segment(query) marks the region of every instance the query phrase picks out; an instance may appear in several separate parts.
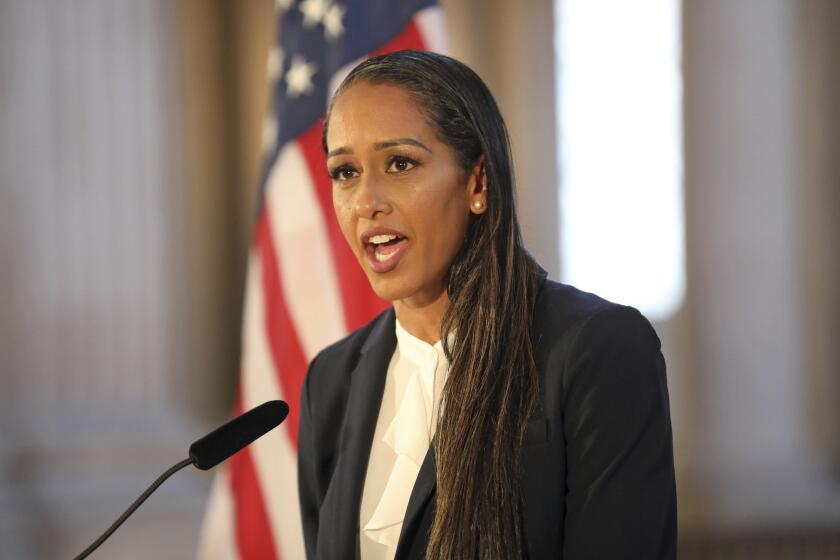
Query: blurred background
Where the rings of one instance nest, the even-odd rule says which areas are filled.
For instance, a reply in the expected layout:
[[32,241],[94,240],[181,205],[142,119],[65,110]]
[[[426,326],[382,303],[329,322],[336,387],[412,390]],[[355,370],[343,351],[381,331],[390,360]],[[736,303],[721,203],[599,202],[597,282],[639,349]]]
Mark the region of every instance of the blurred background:
[[[495,94],[512,134],[525,242],[552,277],[639,307],[655,321],[667,359],[678,478],[681,558],[840,558],[840,64],[840,3],[833,0],[652,0],[633,4],[606,0],[507,1],[443,0],[451,53],[477,70]],[[273,0],[78,0],[74,2],[0,0],[0,558],[66,558],[82,550],[162,471],[185,455],[187,444],[230,415],[235,391],[245,268],[260,172],[261,128],[269,94],[265,68],[275,23]],[[167,559],[193,557],[211,476],[190,471],[168,481],[100,552],[101,557]]]

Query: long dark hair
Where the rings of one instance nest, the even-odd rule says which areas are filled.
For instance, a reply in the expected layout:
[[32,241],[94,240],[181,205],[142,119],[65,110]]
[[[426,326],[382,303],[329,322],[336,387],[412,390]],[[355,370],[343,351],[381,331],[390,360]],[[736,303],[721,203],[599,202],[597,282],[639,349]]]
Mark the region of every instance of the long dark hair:
[[[445,55],[409,50],[390,53],[362,62],[346,77],[333,98],[357,81],[398,85],[411,95],[441,139],[453,149],[465,173],[483,159],[487,190],[487,211],[472,218],[462,247],[449,270],[447,286],[450,303],[443,317],[441,337],[445,341],[455,331],[454,342],[444,346],[450,365],[434,442],[437,471],[436,512],[427,550],[427,559],[503,559],[524,557],[520,499],[520,453],[527,422],[537,404],[538,382],[531,340],[531,319],[537,285],[537,265],[523,248],[516,213],[511,157],[507,130],[494,99],[485,84],[469,67]],[[325,151],[329,115],[328,111],[322,138]]]

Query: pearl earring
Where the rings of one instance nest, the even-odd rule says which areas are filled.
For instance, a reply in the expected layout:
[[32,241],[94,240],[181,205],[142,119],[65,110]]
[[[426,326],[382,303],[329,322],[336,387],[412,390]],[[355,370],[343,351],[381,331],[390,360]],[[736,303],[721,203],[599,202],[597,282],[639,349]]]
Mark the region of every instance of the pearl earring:
[[473,207],[477,210],[481,210],[483,207],[483,203],[480,201],[476,201],[473,203]]

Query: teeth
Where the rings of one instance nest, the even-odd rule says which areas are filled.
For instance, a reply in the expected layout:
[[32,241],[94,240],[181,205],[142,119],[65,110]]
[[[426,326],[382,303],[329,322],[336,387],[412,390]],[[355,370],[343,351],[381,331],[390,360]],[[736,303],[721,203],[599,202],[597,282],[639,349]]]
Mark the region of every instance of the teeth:
[[389,242],[397,238],[397,235],[384,234],[382,235],[378,235],[370,237],[369,240],[370,243],[378,244],[385,243]]
[[383,262],[389,259],[392,255],[392,253],[384,254],[386,253],[375,252],[375,257],[378,262]]

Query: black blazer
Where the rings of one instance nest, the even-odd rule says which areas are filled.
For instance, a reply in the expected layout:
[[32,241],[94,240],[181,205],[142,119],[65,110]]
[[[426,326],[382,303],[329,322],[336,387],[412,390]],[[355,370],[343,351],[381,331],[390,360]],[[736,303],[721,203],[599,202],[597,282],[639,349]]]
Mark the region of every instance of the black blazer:
[[[528,558],[603,559],[655,559],[676,557],[676,499],[670,416],[664,364],[658,337],[647,320],[634,308],[617,305],[571,287],[544,279],[535,305],[533,328],[536,361],[540,377],[540,407],[529,424],[522,453],[521,497],[525,540]],[[387,371],[396,344],[394,312],[391,308],[363,327],[319,353],[311,363],[303,388],[298,446],[299,494],[307,556],[311,559],[343,559],[359,557],[359,512],[367,464]],[[436,487],[434,453],[430,447],[409,500],[396,555],[397,559],[422,558],[433,519]]]

